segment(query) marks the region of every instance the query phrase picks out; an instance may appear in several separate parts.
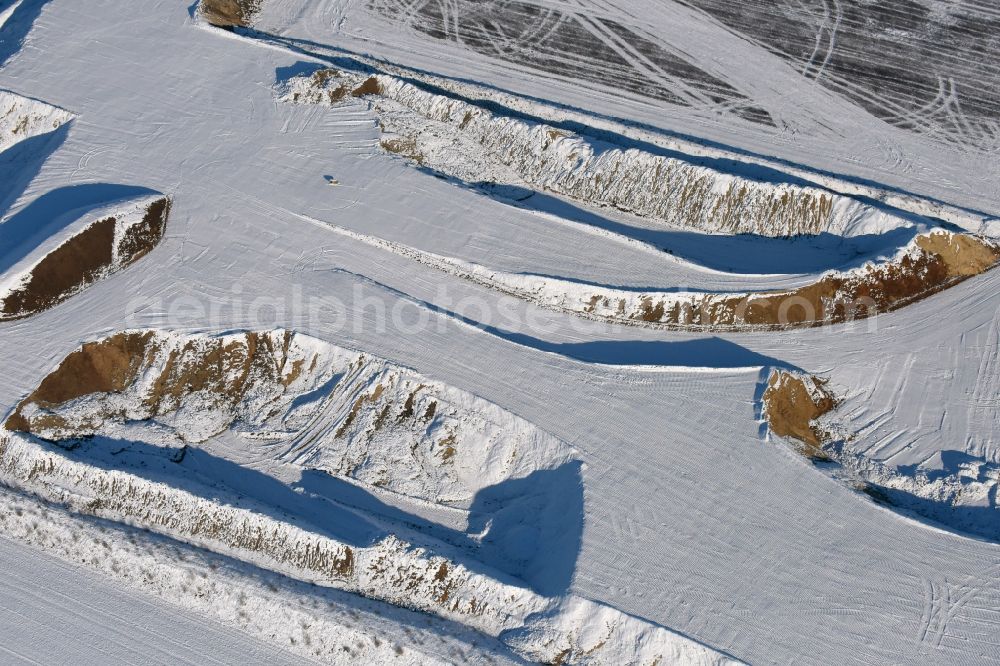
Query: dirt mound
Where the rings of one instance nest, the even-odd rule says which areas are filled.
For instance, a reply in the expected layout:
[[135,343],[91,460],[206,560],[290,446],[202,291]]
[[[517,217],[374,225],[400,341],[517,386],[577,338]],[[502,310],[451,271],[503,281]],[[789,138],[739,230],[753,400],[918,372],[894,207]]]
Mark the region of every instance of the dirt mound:
[[382,87],[377,78],[373,76],[365,80],[350,93],[354,97],[362,97],[368,95],[380,95],[382,92]]
[[969,235],[934,233],[915,238],[917,250],[903,255],[897,260],[866,266],[861,270],[829,275],[815,283],[784,294],[743,299],[731,299],[724,304],[742,318],[743,323],[755,326],[795,326],[842,322],[896,309],[926,297],[995,266],[1000,256],[1000,245]]
[[794,438],[803,444],[803,453],[811,458],[828,459],[828,455],[823,450],[822,445],[826,436],[815,424],[816,420],[833,409],[837,404],[833,395],[826,387],[826,382],[812,376],[801,376],[783,371],[773,371],[768,381],[768,385],[763,395],[763,413],[772,432],[778,436]]
[[5,424],[8,430],[30,434],[48,441],[74,441],[97,435],[174,445],[179,441],[196,444],[231,428],[249,437],[285,442],[274,455],[282,460],[427,501],[470,501],[483,487],[568,460],[569,449],[530,423],[476,397],[380,359],[288,331],[236,332],[216,336],[150,331],[126,331],[82,346],[68,355],[15,409]]
[[[98,415],[88,415],[78,423],[56,412],[74,399],[94,394],[120,394],[130,389],[139,389],[139,403],[128,408],[130,420],[144,420],[179,410],[186,398],[196,395],[202,399],[202,407],[232,415],[224,425],[230,423],[250,394],[276,398],[302,365],[288,362],[287,356],[291,333],[250,333],[230,339],[210,338],[193,339],[168,350],[149,331],[120,333],[100,341],[89,342],[67,356],[58,367],[43,380],[36,391],[23,400],[4,425],[9,430],[31,433],[49,439],[86,436],[95,428]],[[153,378],[148,384],[138,388],[135,382],[146,375]],[[113,410],[100,419],[115,415]]]
[[209,23],[215,26],[230,28],[236,26],[246,27],[250,25],[261,8],[262,0],[201,0],[200,7],[201,13]]
[[665,326],[671,328],[703,328],[715,330],[768,329],[775,330],[815,326],[857,320],[900,308],[993,268],[1000,259],[1000,244],[977,236],[940,231],[918,236],[897,258],[847,271],[828,273],[818,281],[790,291],[731,295],[694,293],[686,294],[636,294],[632,292],[587,292],[588,301],[567,303],[569,308],[596,318]]
[[[33,267],[21,286],[12,290],[3,298],[0,310],[0,319],[16,319],[36,314],[54,306],[99,280],[131,265],[152,250],[162,238],[170,208],[168,198],[162,198],[150,203],[140,221],[130,224],[117,217],[109,217],[95,222],[60,245]],[[120,239],[115,242],[120,230]]]

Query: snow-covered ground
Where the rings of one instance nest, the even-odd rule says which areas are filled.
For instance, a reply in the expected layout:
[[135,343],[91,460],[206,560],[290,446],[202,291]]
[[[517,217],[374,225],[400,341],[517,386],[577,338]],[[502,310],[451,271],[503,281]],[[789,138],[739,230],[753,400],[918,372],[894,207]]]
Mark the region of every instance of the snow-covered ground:
[[[411,3],[406,13],[385,0],[265,0],[255,30],[222,31],[174,0],[21,0],[0,7],[0,98],[23,105],[32,136],[0,146],[0,231],[4,284],[18,280],[12,256],[41,258],[77,227],[126,202],[164,194],[172,201],[165,238],[150,254],[37,315],[0,324],[0,413],[27,418],[38,435],[4,433],[2,507],[14,545],[0,552],[13,571],[24,571],[27,547],[73,562],[92,552],[91,569],[132,589],[91,603],[213,619],[177,658],[271,659],[263,642],[328,662],[516,661],[710,663],[995,663],[1000,661],[1000,545],[983,530],[972,536],[948,512],[879,503],[766,433],[760,398],[773,367],[820,376],[840,402],[827,418],[857,476],[905,491],[915,478],[929,502],[964,494],[978,522],[995,526],[1000,271],[988,271],[892,312],[849,324],[790,331],[696,333],[617,325],[521,297],[435,264],[482,269],[516,287],[536,279],[588,298],[593,288],[666,295],[799,289],[833,269],[853,270],[872,258],[896,256],[931,228],[990,234],[999,205],[995,146],[942,141],[942,133],[890,124],[689,3],[498,2],[497,12],[535,6],[547,19],[504,43],[428,32],[438,5],[479,26],[467,3]],[[554,149],[643,151],[638,170],[666,163],[721,183],[753,182],[764,202],[805,191],[843,202],[809,237],[775,238],[758,226],[682,225],[655,206],[625,206],[579,184],[602,173],[586,165],[578,182],[528,168],[471,178],[506,140],[548,160],[543,127],[555,128]],[[406,86],[533,125],[528,135],[493,137],[491,150],[473,151],[488,131],[450,142],[463,129],[406,116]],[[46,379],[79,348],[126,331],[151,331],[157,350],[67,372],[80,380],[108,379],[96,393],[70,396]],[[289,83],[327,67],[393,82],[396,100],[354,97],[333,105],[288,103]],[[244,331],[266,335],[276,350],[289,330],[302,346],[232,401],[213,402],[238,359],[252,355]],[[49,642],[36,648],[0,634],[0,645],[42,662],[73,653],[73,640],[45,630]],[[416,129],[436,152],[422,165],[380,144]],[[262,554],[232,536],[240,525],[268,530],[290,548]],[[65,617],[75,611],[51,594],[32,596],[30,613]],[[136,630],[127,632],[154,651],[180,649]],[[0,596],[5,607],[28,602],[12,584]],[[594,50],[586,63],[574,38],[582,28]],[[107,659],[130,660],[128,643]]]

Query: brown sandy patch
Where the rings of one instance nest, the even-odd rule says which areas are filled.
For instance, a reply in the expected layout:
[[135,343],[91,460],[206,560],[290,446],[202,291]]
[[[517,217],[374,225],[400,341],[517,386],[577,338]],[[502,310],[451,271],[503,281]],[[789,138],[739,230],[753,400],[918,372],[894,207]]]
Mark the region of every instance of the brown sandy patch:
[[785,371],[776,370],[770,375],[767,388],[763,395],[763,411],[770,430],[778,436],[794,438],[803,444],[803,453],[813,459],[829,459],[822,447],[826,435],[814,424],[816,420],[833,409],[837,404],[833,395],[826,387],[826,382],[817,378],[808,376],[798,376]]
[[89,342],[67,356],[54,371],[44,378],[38,388],[23,401],[5,423],[6,429],[14,431],[31,432],[32,425],[21,413],[23,407],[32,403],[45,408],[56,406],[91,393],[121,392],[134,381],[145,357],[152,333],[120,333],[98,342]]
[[262,0],[201,0],[200,7],[201,13],[210,24],[220,27],[249,26],[261,8]]
[[989,245],[970,235],[954,234],[943,232],[938,232],[916,237],[916,242],[918,246],[928,253],[939,256],[947,268],[950,275],[955,276],[970,276],[977,275],[987,270],[995,264],[998,258],[998,252],[995,246]]
[[107,275],[131,265],[154,248],[161,240],[170,208],[168,198],[162,198],[150,204],[141,222],[128,228],[115,248],[116,217],[111,217],[95,222],[62,244],[46,256],[33,268],[24,285],[8,294],[0,309],[0,319],[17,319],[39,313],[56,305]]

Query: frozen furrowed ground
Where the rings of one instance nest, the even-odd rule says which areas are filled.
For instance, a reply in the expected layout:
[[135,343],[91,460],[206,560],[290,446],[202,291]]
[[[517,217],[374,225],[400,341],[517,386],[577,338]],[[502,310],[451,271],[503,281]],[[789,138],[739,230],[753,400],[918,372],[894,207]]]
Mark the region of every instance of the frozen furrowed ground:
[[[995,528],[999,422],[1000,271],[991,270],[869,321],[792,331],[686,332],[617,325],[549,309],[495,287],[540,277],[554,284],[664,293],[797,289],[837,269],[891,255],[931,227],[996,235],[997,177],[989,7],[909,3],[894,13],[857,2],[751,5],[752,26],[718,2],[661,2],[264,0],[254,30],[222,31],[173,0],[0,2],[0,97],[34,113],[5,125],[0,163],[0,262],[36,256],[73,227],[121,202],[162,193],[172,201],[165,237],[148,255],[33,317],[0,323],[0,413],[6,419],[24,402],[65,448],[20,432],[0,446],[6,482],[46,497],[52,506],[4,490],[6,532],[32,545],[0,540],[0,559],[12,573],[0,591],[0,646],[35,661],[280,661],[284,650],[330,662],[651,661],[706,663],[1000,663],[1000,545],[990,534],[879,503],[766,433],[760,395],[774,367],[821,376],[841,402],[829,418],[857,455],[909,475],[975,475],[975,521]],[[523,119],[543,142],[550,130],[693,165],[769,192],[785,185],[827,192],[893,223],[844,237],[855,216],[829,233],[794,239],[716,234],[598,205],[583,187],[556,193],[524,168],[501,187],[470,177],[494,158],[404,104],[344,89],[334,104],[292,103],[288,83],[331,66],[362,82],[375,71],[431,90],[439,107],[456,98],[488,108],[499,124]],[[110,339],[123,330],[159,332],[169,342],[144,358],[139,383],[116,387],[116,371],[91,393],[40,385],[83,344]],[[351,557],[317,573],[311,549],[270,557],[204,530],[199,520],[221,512]],[[963,15],[983,17],[965,43],[901,89],[883,85],[870,61],[883,52],[897,69],[963,34]],[[117,555],[84,574],[31,548],[74,560],[73,530]],[[114,478],[179,503],[114,514]],[[246,384],[247,331],[268,332],[267,381]],[[284,330],[309,339],[328,367],[281,350]],[[418,131],[438,161],[382,145]],[[564,538],[546,560],[529,551],[549,530]],[[434,264],[441,258],[494,277],[476,282]],[[901,27],[915,17],[928,19],[915,53]],[[787,44],[775,44],[775,25],[794,17]],[[147,534],[105,522],[126,519],[160,534]],[[141,563],[157,566],[162,584],[146,581]],[[866,42],[868,17],[886,35]],[[927,77],[954,80],[936,95]],[[56,504],[101,517],[72,517]],[[175,360],[207,348],[190,366]]]

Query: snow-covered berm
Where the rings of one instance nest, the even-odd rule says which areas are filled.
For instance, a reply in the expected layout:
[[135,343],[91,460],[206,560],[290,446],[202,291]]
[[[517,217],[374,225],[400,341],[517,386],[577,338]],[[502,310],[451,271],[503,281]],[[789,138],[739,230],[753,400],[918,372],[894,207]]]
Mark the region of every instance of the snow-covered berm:
[[279,83],[278,96],[286,102],[337,105],[357,97],[370,99],[385,135],[382,147],[410,158],[422,165],[471,183],[488,182],[521,185],[552,191],[593,205],[608,206],[678,227],[713,233],[744,234],[778,237],[827,233],[845,236],[884,233],[892,229],[913,225],[910,221],[842,195],[811,186],[763,181],[720,171],[671,156],[658,155],[635,148],[626,149],[539,122],[501,115],[460,99],[432,93],[400,78],[383,74],[369,76],[322,70],[310,76],[298,76]]
[[563,279],[544,275],[514,274],[451,257],[443,256],[327,223],[335,232],[546,308],[598,320],[653,327],[743,331],[753,329],[771,330],[804,327],[861,319],[901,307],[994,267],[1000,258],[1000,244],[989,239],[938,228],[916,237],[891,255],[845,271],[827,271],[814,283],[789,291],[749,292],[663,291],[626,289]]
[[[85,567],[107,578],[108,585],[141,592],[144,604],[146,593],[167,602],[162,613],[175,614],[179,608],[196,612],[191,621],[203,624],[206,618],[237,629],[232,652],[248,659],[247,635],[294,654],[298,662],[341,663],[346,660],[399,665],[450,664],[462,656],[473,662],[520,663],[499,643],[451,622],[334,590],[301,583],[254,566],[133,527],[71,513],[64,508],[0,486],[0,523],[6,538],[17,540],[18,547],[26,548],[36,567],[38,550],[70,565],[62,574],[78,577],[77,567]],[[140,655],[167,654],[173,659],[183,660],[168,642],[174,639],[203,652],[202,659],[219,657],[198,633],[165,637],[166,647],[136,635]],[[102,587],[91,588],[92,596],[72,599],[88,612],[88,622],[79,624],[82,631],[93,630],[100,616]],[[108,626],[96,625],[111,634],[132,629],[121,621],[121,605],[111,605]],[[102,659],[85,663],[108,663],[109,656],[104,636],[95,636]],[[34,596],[45,591],[31,587],[30,596],[43,612],[51,602]],[[71,605],[59,615],[71,622],[80,610]],[[148,629],[159,633],[165,628],[156,624]],[[113,597],[111,604],[121,604],[121,597]]]

